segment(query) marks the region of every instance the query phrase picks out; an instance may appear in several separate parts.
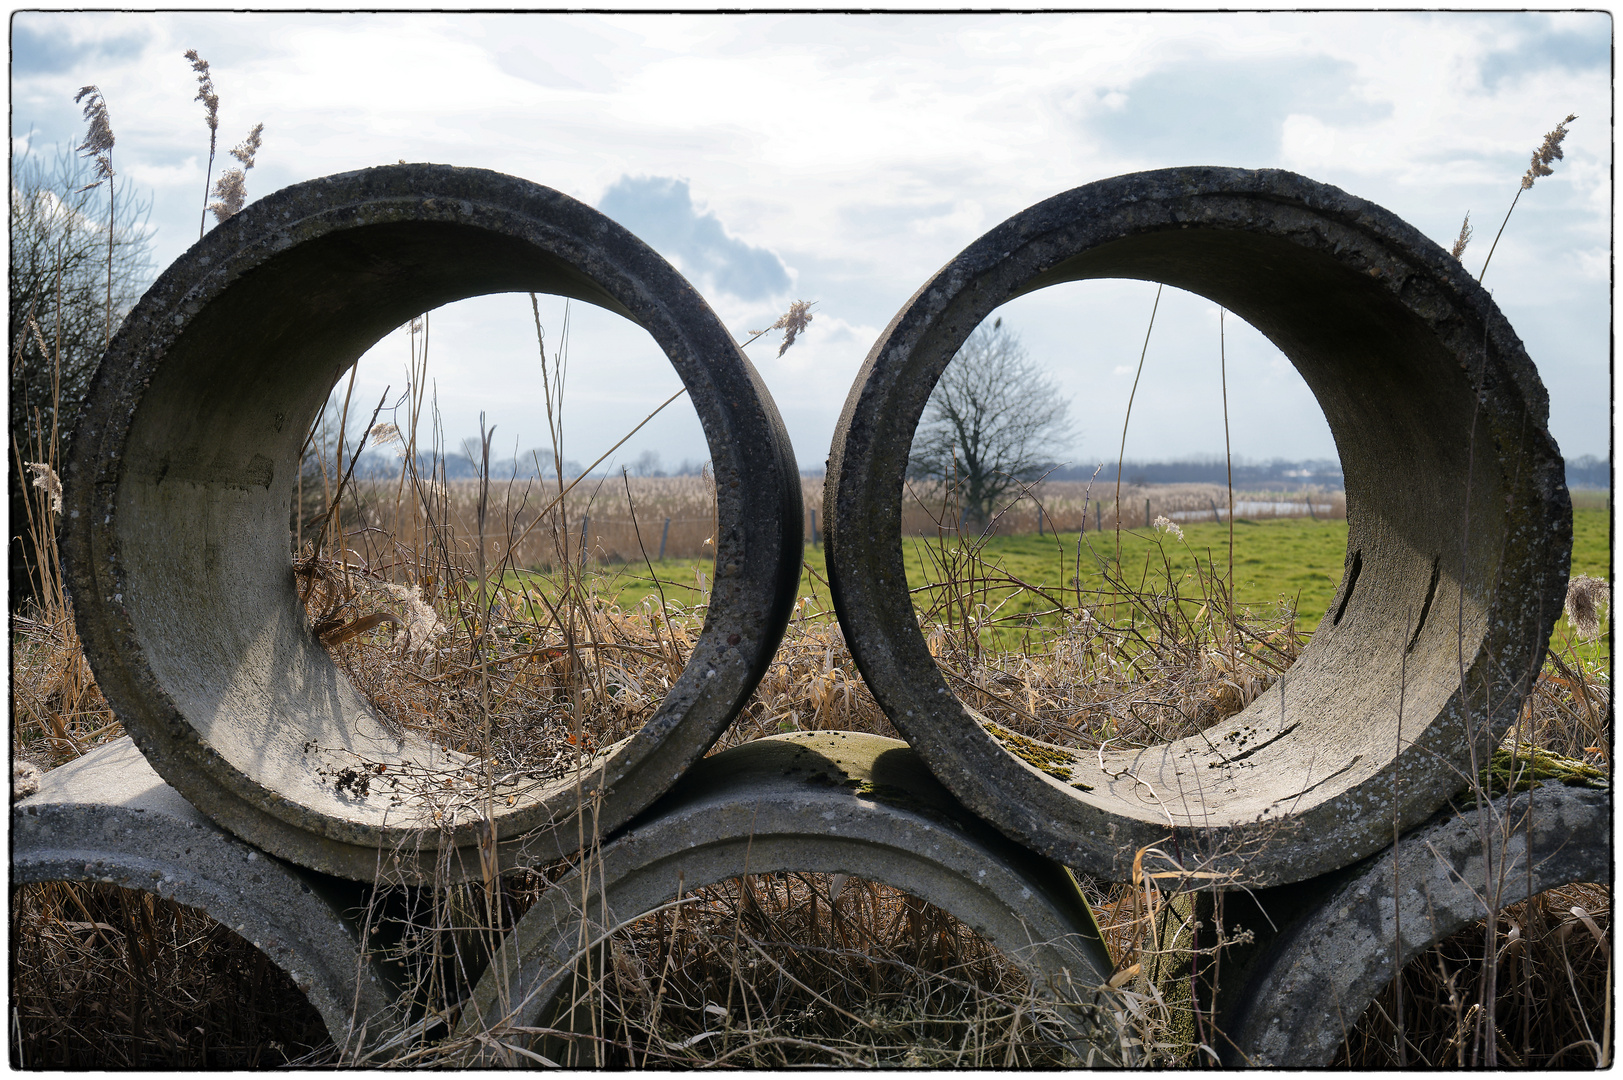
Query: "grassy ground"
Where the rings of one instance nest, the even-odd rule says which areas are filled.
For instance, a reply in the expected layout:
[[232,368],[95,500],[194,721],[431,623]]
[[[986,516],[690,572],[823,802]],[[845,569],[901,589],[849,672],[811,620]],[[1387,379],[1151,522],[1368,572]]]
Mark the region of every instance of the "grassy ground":
[[[1236,603],[1264,608],[1300,596],[1299,610],[1326,609],[1340,581],[1346,541],[1346,523],[1279,519],[1263,522],[1236,522]],[[1207,524],[1185,527],[1185,542],[1151,530],[1122,530],[1121,560],[1132,586],[1164,580],[1163,552],[1177,581],[1194,581],[1197,562],[1203,571],[1216,559],[1227,576],[1227,526]],[[1073,578],[1077,562],[1077,537],[1072,534],[1057,539],[1052,533],[1040,538],[1034,534],[989,538],[982,550],[982,561],[1041,589],[1054,590],[1064,583],[1069,596],[1074,596]],[[707,559],[668,559],[651,562],[667,600],[687,606],[700,602],[700,584],[707,590],[713,563]],[[1104,567],[1115,559],[1115,533],[1087,533],[1081,551],[1084,594],[1097,593],[1104,586]],[[916,537],[905,544],[909,585],[920,589],[940,580],[937,570],[942,544]],[[621,606],[631,606],[655,592],[647,565],[631,563],[609,568]],[[800,594],[820,599],[826,595],[827,570],[822,547],[807,545]],[[1043,609],[1039,596],[1025,595],[1011,601],[1010,612],[1026,613]]]
[[[1262,521],[1236,520],[1234,531],[1235,605],[1261,616],[1288,605],[1302,616],[1302,629],[1309,633],[1330,605],[1342,578],[1347,536],[1346,521],[1282,518]],[[1228,578],[1228,525],[1202,522],[1183,526],[1183,539],[1155,530],[1134,529],[1121,531],[1121,560],[1127,584],[1139,591],[1163,591],[1169,578],[1193,607],[1205,602],[1209,589],[1202,584],[1215,564],[1221,578]],[[987,597],[999,617],[1022,622],[1054,606],[1043,599],[1063,586],[1067,603],[1074,603],[1078,536],[1049,534],[994,537],[985,542],[980,562],[1044,592],[1018,591],[1009,583],[988,582]],[[714,569],[710,559],[653,560],[654,586],[647,564],[629,563],[606,567],[599,586],[627,609],[662,591],[667,601],[687,607],[701,603]],[[1596,507],[1575,509],[1572,573],[1610,578],[1611,545],[1609,511]],[[942,580],[941,563],[951,555],[940,541],[914,538],[905,545],[909,584],[918,589],[921,608],[941,596],[931,586]],[[1084,603],[1092,605],[1105,586],[1105,569],[1115,561],[1116,533],[1109,531],[1082,536],[1081,557]],[[830,609],[823,549],[807,544],[800,590],[820,610]],[[1602,662],[1610,655],[1605,632],[1597,640],[1579,647],[1579,653],[1589,662]],[[1559,646],[1568,627],[1563,617],[1555,634]]]

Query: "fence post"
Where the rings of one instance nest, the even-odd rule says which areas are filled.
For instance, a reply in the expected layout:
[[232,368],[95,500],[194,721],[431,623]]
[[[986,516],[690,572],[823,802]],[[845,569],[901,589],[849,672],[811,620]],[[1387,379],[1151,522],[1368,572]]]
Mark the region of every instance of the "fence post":
[[1215,522],[1221,523],[1221,518],[1220,516],[1214,500],[1209,498],[1209,504],[1211,507]]
[[[1102,531],[1102,500],[1095,501],[1096,521],[1096,532]],[[1085,520],[1085,509],[1084,511],[1084,522]]]
[[1039,538],[1044,535],[1043,516],[1043,508],[1039,502],[1037,510],[1037,518]]
[[671,519],[670,517],[665,517],[659,549],[658,559],[663,560],[665,553]]
[[1317,518],[1312,505],[1312,493],[1310,490],[1307,494],[1306,499],[1308,512],[1311,519],[1317,521]]
[[1151,527],[1151,504],[1150,499],[1146,498],[1145,507],[1145,528],[1147,529]]

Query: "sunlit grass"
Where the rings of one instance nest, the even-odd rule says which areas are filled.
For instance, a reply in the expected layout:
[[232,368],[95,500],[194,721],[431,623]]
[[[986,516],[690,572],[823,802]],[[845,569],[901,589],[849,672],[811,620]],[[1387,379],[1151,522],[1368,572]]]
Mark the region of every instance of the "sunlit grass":
[[[1308,634],[1331,605],[1342,579],[1347,537],[1346,521],[1283,518],[1260,521],[1237,520],[1234,531],[1234,606],[1262,618],[1286,606],[1296,612]],[[1034,587],[1022,590],[993,574],[984,592],[992,618],[1023,626],[1051,621],[1056,604],[1045,597],[1076,605],[1077,534],[992,536],[979,551],[982,566]],[[1121,580],[1134,591],[1164,591],[1169,574],[1192,618],[1208,600],[1212,567],[1223,580],[1228,574],[1228,526],[1223,523],[1183,524],[1183,539],[1157,530],[1124,529],[1121,534]],[[703,604],[713,578],[712,558],[669,559],[595,566],[597,591],[627,609],[661,593],[668,603],[688,609]],[[1610,574],[1610,516],[1599,506],[1575,510],[1572,573],[1606,577]],[[1105,570],[1115,562],[1116,534],[1108,530],[1084,534],[1080,547],[1082,604],[1089,607],[1111,603],[1114,595]],[[953,547],[959,540],[913,537],[904,541],[904,562],[917,605],[926,610],[938,596],[941,577],[931,552]],[[807,544],[798,595],[811,598],[815,610],[831,610],[823,548]],[[1573,641],[1573,647],[1586,663],[1604,665],[1609,659],[1607,620],[1595,642]],[[530,588],[550,589],[551,576],[517,572]],[[1565,648],[1571,628],[1564,616],[1556,627],[1554,647]]]

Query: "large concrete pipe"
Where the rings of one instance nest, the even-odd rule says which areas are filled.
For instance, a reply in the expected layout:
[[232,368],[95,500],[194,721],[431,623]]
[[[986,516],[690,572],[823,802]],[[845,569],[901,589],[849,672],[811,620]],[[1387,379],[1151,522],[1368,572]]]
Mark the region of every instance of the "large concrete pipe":
[[396,1006],[395,973],[361,947],[366,898],[360,885],[305,872],[262,854],[218,828],[158,777],[128,738],[120,739],[45,774],[38,792],[12,805],[12,882],[102,882],[151,893],[199,909],[258,948],[290,977],[319,1013],[344,1060],[353,1062],[360,1053],[376,1053],[405,1027],[405,1013]]
[[1224,957],[1219,1048],[1228,1064],[1294,1068],[1326,1068],[1378,992],[1392,982],[1394,971],[1440,941],[1512,904],[1557,886],[1576,882],[1611,883],[1611,792],[1545,783],[1540,789],[1514,798],[1503,797],[1428,825],[1404,837],[1395,848],[1357,868],[1334,876],[1329,890],[1312,881],[1232,897],[1223,919],[1256,931],[1261,946],[1252,960]]
[[[1122,176],[1074,189],[1020,212],[975,242],[919,289],[873,347],[848,399],[833,442],[825,499],[827,558],[839,618],[859,669],[886,713],[946,785],[974,810],[1052,857],[1100,876],[1125,877],[1138,850],[1156,844],[1205,871],[1238,873],[1251,885],[1299,880],[1352,863],[1389,843],[1395,817],[1405,829],[1425,820],[1454,791],[1516,715],[1561,609],[1570,558],[1571,512],[1560,455],[1547,429],[1547,395],[1522,345],[1487,293],[1450,254],[1380,207],[1288,172],[1185,168]],[[1046,285],[1092,278],[1140,278],[1199,293],[1243,317],[1289,356],[1325,411],[1345,472],[1350,536],[1342,585],[1295,666],[1216,736],[1196,736],[1144,750],[1070,753],[1056,748],[1040,770],[1008,752],[948,687],[920,632],[902,561],[900,514],[910,443],[933,387],[965,337],[1001,304]]]
[[532,1027],[553,1018],[555,1002],[575,971],[584,942],[594,949],[608,934],[695,889],[743,875],[789,871],[844,873],[892,885],[947,911],[973,928],[1024,972],[1037,992],[1057,1002],[1072,1028],[1071,1041],[1080,1061],[1110,1061],[1120,1050],[1119,1038],[1097,996],[1111,975],[1110,961],[1091,912],[1068,870],[1011,842],[961,807],[903,742],[859,733],[823,732],[788,734],[745,744],[699,762],[678,786],[577,871],[548,890],[518,923],[463,1010],[460,1035],[491,1034],[487,1046],[527,1036],[506,1029]]
[[[62,552],[79,634],[100,688],[159,774],[218,823],[284,859],[335,874],[370,879],[381,871],[408,876],[480,874],[480,839],[491,840],[481,813],[434,822],[435,794],[453,774],[480,772],[419,734],[390,731],[311,637],[294,587],[288,520],[301,444],[340,373],[386,333],[425,310],[473,295],[505,291],[552,292],[602,306],[642,325],[671,360],[703,424],[715,468],[718,518],[715,583],[704,630],[681,677],[645,727],[565,778],[495,786],[492,797],[495,858],[503,865],[558,856],[645,808],[709,747],[746,700],[775,651],[793,602],[802,545],[800,480],[786,432],[756,372],[701,297],[669,264],[612,220],[556,191],[494,172],[429,165],[374,168],[299,184],[262,199],[209,233],[161,276],[116,334],[95,379],[66,470]],[[335,780],[377,766],[420,784],[346,786]],[[582,791],[600,797],[586,821],[578,811]]]

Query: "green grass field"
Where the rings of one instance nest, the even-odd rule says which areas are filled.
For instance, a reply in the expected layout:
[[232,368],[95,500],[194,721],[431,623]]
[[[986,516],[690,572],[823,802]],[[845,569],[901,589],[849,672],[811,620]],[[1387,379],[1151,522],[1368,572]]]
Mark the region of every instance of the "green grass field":
[[[1234,527],[1235,604],[1263,618],[1287,604],[1299,613],[1302,630],[1310,632],[1328,608],[1341,582],[1347,535],[1346,522],[1289,518],[1252,522],[1237,520]],[[1213,523],[1184,525],[1184,540],[1152,530],[1121,531],[1122,580],[1132,591],[1165,595],[1170,579],[1182,597],[1198,606],[1211,591],[1202,585],[1215,566],[1220,577],[1228,577],[1228,525]],[[994,579],[985,597],[999,617],[1021,622],[1054,606],[1042,593],[996,585],[1000,572],[1052,595],[1063,586],[1067,605],[1075,605],[1077,535],[993,537],[981,551],[982,573]],[[1609,512],[1595,508],[1574,511],[1573,573],[1607,578],[1610,571]],[[668,559],[652,563],[666,600],[686,607],[699,603],[701,576],[707,589],[713,569],[709,559]],[[906,543],[907,575],[922,608],[939,596],[930,587],[941,580],[941,559],[950,558],[953,545],[913,538]],[[1116,533],[1109,531],[1083,536],[1081,559],[1084,602],[1092,607],[1106,588],[1105,568],[1116,561]],[[617,593],[622,607],[630,607],[656,592],[645,564],[601,567],[598,589]],[[812,598],[815,609],[830,610],[823,550],[807,545],[800,595]],[[1587,660],[1603,655],[1589,650],[1584,650]],[[1557,629],[1557,640],[1563,636],[1564,619]]]

